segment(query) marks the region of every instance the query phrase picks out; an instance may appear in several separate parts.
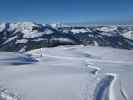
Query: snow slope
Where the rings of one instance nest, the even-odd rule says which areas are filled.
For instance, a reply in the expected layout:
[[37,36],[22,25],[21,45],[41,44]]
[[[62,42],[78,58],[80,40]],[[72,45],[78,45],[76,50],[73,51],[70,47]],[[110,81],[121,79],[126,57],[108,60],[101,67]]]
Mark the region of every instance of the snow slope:
[[[27,54],[31,54],[33,56],[29,56],[21,54],[13,53],[7,53],[1,52],[0,61],[0,100],[132,100],[133,98],[132,94],[133,88],[131,88],[133,83],[132,79],[133,71],[133,61],[132,63],[133,55],[133,51],[116,49],[111,48],[95,47],[89,46],[85,47],[81,45],[77,46],[62,46],[51,48],[38,49],[27,52]],[[38,60],[38,62],[30,64],[20,63],[17,65],[12,64],[9,62],[21,62],[24,55],[29,59],[34,58]],[[26,62],[32,62],[27,60],[26,60]],[[43,54],[39,53],[42,52]]]

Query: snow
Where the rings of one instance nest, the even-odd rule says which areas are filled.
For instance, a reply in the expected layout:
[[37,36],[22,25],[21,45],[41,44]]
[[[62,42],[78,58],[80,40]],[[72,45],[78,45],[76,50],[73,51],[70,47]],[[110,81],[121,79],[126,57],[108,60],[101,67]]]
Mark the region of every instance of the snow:
[[9,93],[9,91],[5,89],[1,89],[1,94],[0,92],[1,100],[19,100],[18,97],[17,97],[13,94]]
[[117,27],[115,26],[104,26],[100,28],[97,28],[97,30],[105,32],[114,32],[112,31],[117,30]]
[[94,44],[95,46],[99,46],[97,42],[98,41],[94,41]]
[[71,32],[76,33],[84,33],[89,31],[86,29],[72,29]]
[[[19,97],[23,100],[95,100],[94,95],[101,96],[98,100],[103,100],[100,98],[109,98],[109,100],[123,100],[123,96],[121,95],[120,90],[122,89],[123,93],[127,94],[128,100],[132,100],[133,96],[132,95],[133,88],[131,88],[133,83],[132,79],[133,71],[133,61],[132,63],[133,55],[133,50],[124,50],[109,48],[93,46],[85,46],[79,45],[77,46],[62,46],[51,48],[47,48],[32,50],[24,54],[14,53],[0,52],[0,88],[6,88],[10,93],[15,95],[15,97]],[[31,64],[27,64],[28,62],[30,63],[33,58],[38,60],[38,61]],[[14,65],[15,62],[19,63],[19,65]],[[120,88],[119,80],[121,80],[121,86]],[[9,96],[4,94],[4,97],[6,98]],[[41,53],[44,56],[40,56]],[[26,63],[20,63],[24,61]],[[101,95],[102,92],[105,95]],[[32,56],[27,56],[30,54]],[[98,88],[98,91],[95,89]],[[100,89],[105,88],[102,90]]]
[[26,39],[20,39],[22,40],[17,40],[16,43],[23,43],[24,44],[28,42],[28,40]]
[[53,31],[49,29],[45,29],[44,33],[45,31],[45,34],[53,34],[54,32]]
[[45,41],[43,40],[48,41],[47,39],[39,38],[35,39],[31,41]]
[[[24,32],[27,31],[27,32],[31,32],[34,26],[36,26],[36,24],[32,22],[17,22],[17,23],[9,23],[9,27],[7,28],[7,31],[11,32],[10,31],[16,30],[18,32],[19,31],[19,32]],[[4,23],[3,25],[6,25],[6,23]],[[2,24],[1,25],[2,25]]]
[[110,84],[109,96],[109,100],[116,100],[115,97],[114,90],[115,92],[114,86],[117,79],[117,74],[111,73],[106,73],[106,75],[110,75],[114,77],[114,78],[111,85]]
[[4,31],[6,27],[5,23],[1,23],[0,26],[0,32]]
[[28,38],[26,39],[31,38],[37,38],[42,36],[46,33],[42,32],[38,32],[34,31],[32,32],[23,32],[25,33],[23,37],[24,38]]
[[17,36],[13,36],[15,37],[12,37],[8,39],[3,43],[2,42],[3,45],[8,43],[17,38]]
[[56,37],[52,38],[52,40],[63,42],[67,42],[74,43],[74,41],[68,38],[54,38]]
[[132,39],[133,41],[133,31],[127,31],[129,32],[125,32],[125,33],[121,35],[129,39]]
[[117,36],[119,35],[116,33],[111,32],[113,33],[110,32],[110,33],[101,32],[103,33],[99,33],[99,34],[110,37]]
[[[32,40],[34,41],[33,45],[35,45],[42,41],[48,41],[44,39],[46,39],[50,38],[54,40],[60,40],[59,41],[68,42],[65,44],[71,44],[73,43],[74,39],[76,39],[74,44],[79,44],[79,42],[82,44],[88,45],[103,46],[107,46],[126,49],[131,49],[133,48],[132,43],[133,45],[132,41],[128,40],[129,39],[132,39],[133,26],[119,26],[115,25],[111,26],[112,25],[102,26],[67,26],[60,24],[47,25],[39,24],[31,22],[18,22],[16,23],[0,23],[0,28],[1,38],[0,36],[1,41],[2,49],[7,50],[8,47],[12,47],[12,45],[13,45],[18,48],[15,49],[19,50],[21,45],[19,44],[23,43],[25,44],[29,41],[27,40]],[[114,46],[113,40],[117,39],[118,38],[118,41],[115,42],[116,46]],[[53,45],[54,43],[49,42],[48,45],[54,46]],[[127,38],[121,38],[117,37],[118,36],[120,36],[121,34],[121,37],[126,37]],[[13,51],[17,51],[14,49],[10,50]],[[105,40],[108,43],[104,43]],[[110,38],[112,37],[116,37],[117,38]],[[58,45],[64,45],[62,44],[61,43]],[[96,39],[95,37],[94,33],[95,35],[96,33]],[[56,37],[60,37],[61,38],[56,38]],[[58,27],[54,27],[54,25],[56,26]],[[123,45],[127,43],[127,45]],[[89,36],[84,36],[87,35]],[[70,38],[71,36],[71,40]],[[70,43],[71,41],[72,43]],[[27,46],[29,46],[28,44]],[[85,34],[82,34],[83,33]],[[63,35],[64,34],[66,35]]]
[[0,66],[5,65],[19,64],[28,64],[36,62],[36,61],[38,61],[33,58],[29,56],[22,54],[18,53],[6,52],[0,52],[1,57],[0,58]]
[[[85,61],[85,63],[90,63],[89,68],[84,70],[88,70],[89,73],[91,71],[89,70],[96,69],[101,71],[99,72],[98,70],[97,77],[99,77],[101,76],[101,73],[105,73],[105,75],[113,76],[114,78],[114,79],[111,83],[110,88],[108,92],[110,96],[109,95],[110,100],[113,100],[115,97],[115,100],[121,100],[122,98],[123,97],[119,93],[114,93],[114,91],[118,90],[119,92],[119,86],[113,87],[117,84],[114,84],[119,80],[116,77],[116,72],[118,75],[122,75],[124,70],[125,73],[129,73],[128,72],[126,72],[125,64],[131,67],[133,65],[132,61],[133,55],[132,56],[133,51],[114,49],[109,48],[93,47],[86,47],[78,46],[62,47],[63,46],[54,48],[46,50],[45,51],[45,57],[62,60],[68,61],[75,62],[75,63],[84,61],[85,59],[86,61],[86,57],[81,56],[83,52],[87,52],[88,54],[92,55],[92,58],[87,58],[87,62]],[[131,93],[132,89],[129,86],[126,90],[125,88],[126,94],[128,94],[128,99],[129,97],[131,98],[132,93]],[[34,54],[36,55],[38,51],[39,50],[35,50],[31,52]],[[129,81],[125,81],[121,84],[126,84],[124,83],[131,85],[127,82]],[[97,81],[100,81],[99,78],[97,78]],[[53,53],[57,51],[59,53]],[[123,80],[122,76],[121,79],[122,80]],[[130,88],[131,90],[127,90]],[[63,64],[66,65],[66,64],[67,63]],[[89,91],[88,95],[90,93]],[[122,72],[120,71],[123,70]],[[114,66],[116,67],[113,67]],[[111,74],[112,73],[114,74]],[[128,74],[127,75],[128,77]]]
[[15,30],[15,32],[20,32],[24,33],[24,38],[35,38],[43,35],[45,33],[41,32],[36,31],[38,30],[33,30],[33,27],[40,27],[38,25],[32,22],[19,22],[15,23],[9,23],[9,27],[6,27],[6,24],[8,23],[1,23],[0,26],[0,32],[1,32],[6,29],[6,31],[10,31],[8,32]]

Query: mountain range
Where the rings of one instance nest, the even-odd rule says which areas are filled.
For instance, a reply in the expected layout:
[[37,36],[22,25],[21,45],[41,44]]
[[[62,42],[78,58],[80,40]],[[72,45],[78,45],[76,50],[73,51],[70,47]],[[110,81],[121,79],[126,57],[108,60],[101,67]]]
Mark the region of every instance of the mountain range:
[[124,49],[133,49],[133,26],[131,25],[105,25],[91,26],[83,25],[85,26],[77,25],[73,26],[69,25],[57,24],[40,24],[32,22],[18,22],[16,23],[0,23],[0,51],[6,51],[15,52],[15,51],[19,52],[23,52],[28,51],[34,49],[45,47],[53,47],[61,45],[85,45],[83,46],[90,45],[98,46],[109,47]]

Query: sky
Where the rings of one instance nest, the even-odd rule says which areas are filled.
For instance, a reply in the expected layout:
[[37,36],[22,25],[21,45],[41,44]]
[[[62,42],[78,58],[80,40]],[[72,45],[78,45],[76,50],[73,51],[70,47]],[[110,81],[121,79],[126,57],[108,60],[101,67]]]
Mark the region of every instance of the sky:
[[54,23],[58,22],[65,23],[79,23],[98,24],[132,24],[133,22],[133,0],[0,0],[0,22],[11,22],[28,21],[32,21],[40,23]]

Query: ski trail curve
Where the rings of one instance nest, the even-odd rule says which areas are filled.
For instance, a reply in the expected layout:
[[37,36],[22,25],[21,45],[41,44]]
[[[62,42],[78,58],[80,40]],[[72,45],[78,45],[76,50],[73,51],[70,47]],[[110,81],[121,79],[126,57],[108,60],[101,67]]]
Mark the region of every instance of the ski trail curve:
[[94,95],[93,100],[115,100],[115,98],[113,92],[113,87],[114,83],[116,80],[116,74],[108,73],[103,77],[105,78],[101,79],[102,80],[98,83],[94,92]]

